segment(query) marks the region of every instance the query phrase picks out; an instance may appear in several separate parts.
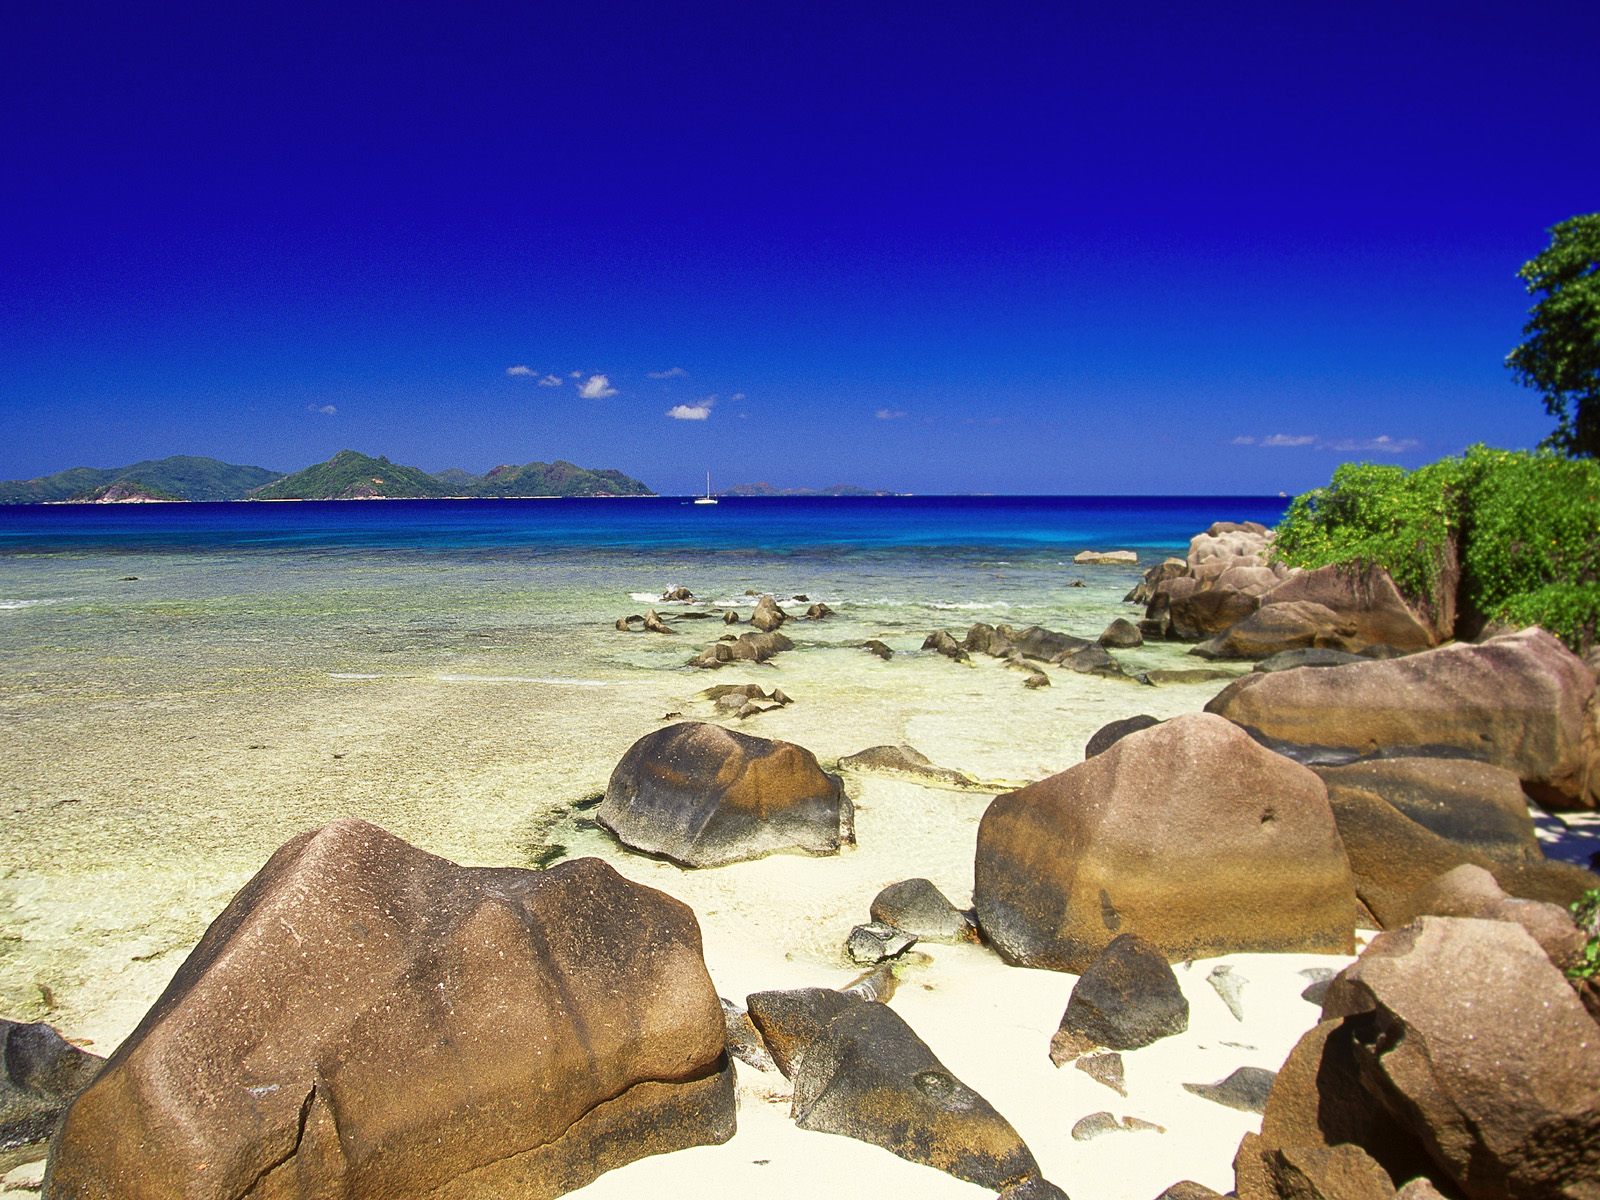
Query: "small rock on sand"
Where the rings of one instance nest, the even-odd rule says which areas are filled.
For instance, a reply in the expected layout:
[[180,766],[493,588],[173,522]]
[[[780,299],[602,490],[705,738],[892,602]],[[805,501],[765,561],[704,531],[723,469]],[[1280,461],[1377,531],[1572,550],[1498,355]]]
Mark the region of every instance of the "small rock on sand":
[[1211,1084],[1184,1083],[1185,1090],[1224,1106],[1246,1112],[1263,1113],[1276,1073],[1262,1068],[1245,1066],[1238,1068],[1221,1081]]
[[1233,967],[1227,964],[1219,964],[1207,975],[1207,981],[1222,999],[1236,1020],[1243,1022],[1242,993],[1248,981],[1243,977],[1235,973]]

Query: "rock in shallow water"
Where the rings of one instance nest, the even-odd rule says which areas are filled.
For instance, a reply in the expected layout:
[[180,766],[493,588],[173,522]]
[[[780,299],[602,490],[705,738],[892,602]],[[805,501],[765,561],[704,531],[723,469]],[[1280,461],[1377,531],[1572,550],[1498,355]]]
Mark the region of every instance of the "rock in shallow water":
[[716,866],[786,850],[829,855],[853,840],[853,810],[836,777],[823,771],[809,751],[790,743],[759,738],[699,722],[684,722],[660,729],[638,740],[616,765],[596,818],[626,845],[693,867]]
[[458,1197],[553,1196],[644,1155],[726,1140],[734,1130],[734,1099],[721,1007],[705,967],[694,913],[674,899],[626,880],[597,858],[574,860],[546,871],[462,867],[418,850],[364,821],[342,820],[286,843],[217,918],[156,1004],[71,1108],[53,1147],[46,1192],[59,1200],[111,1196],[136,1200],[339,1195],[350,1200],[448,1191]]

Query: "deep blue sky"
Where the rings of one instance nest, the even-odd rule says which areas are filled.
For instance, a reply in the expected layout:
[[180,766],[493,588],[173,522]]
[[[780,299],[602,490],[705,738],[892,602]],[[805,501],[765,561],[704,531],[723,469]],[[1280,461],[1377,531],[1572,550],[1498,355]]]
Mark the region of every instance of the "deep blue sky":
[[1550,428],[1539,401],[1503,369],[1529,304],[1514,273],[1558,219],[1600,208],[1594,79],[1600,3],[1171,5],[909,4],[266,6],[11,6],[0,25],[0,246],[0,479],[186,452],[294,470],[349,446],[432,469],[557,458],[618,467],[665,491],[761,479],[792,485],[848,481],[915,492],[1291,492],[1322,483],[1339,460],[1367,457],[1413,465],[1477,442],[1529,447]]

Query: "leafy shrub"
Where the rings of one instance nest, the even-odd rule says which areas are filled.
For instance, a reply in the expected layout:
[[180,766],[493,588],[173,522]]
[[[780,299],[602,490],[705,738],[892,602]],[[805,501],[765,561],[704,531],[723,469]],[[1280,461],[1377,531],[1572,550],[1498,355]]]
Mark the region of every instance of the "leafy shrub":
[[1574,921],[1587,936],[1586,944],[1580,952],[1575,964],[1568,968],[1567,975],[1574,979],[1590,979],[1600,977],[1600,889],[1588,889],[1581,898],[1570,905]]
[[1276,554],[1291,565],[1372,564],[1386,568],[1404,592],[1416,598],[1432,602],[1450,537],[1459,536],[1462,607],[1482,617],[1541,624],[1576,649],[1593,644],[1600,633],[1600,462],[1474,446],[1461,458],[1448,458],[1410,472],[1395,466],[1350,463],[1337,468],[1329,485],[1295,498],[1278,529]]
[[1410,472],[1396,466],[1356,463],[1338,466],[1328,487],[1296,496],[1277,529],[1276,554],[1289,564],[1309,568],[1345,564],[1374,564],[1384,567],[1407,594],[1430,599],[1447,541],[1460,522],[1459,485],[1463,470],[1462,460],[1447,459]]

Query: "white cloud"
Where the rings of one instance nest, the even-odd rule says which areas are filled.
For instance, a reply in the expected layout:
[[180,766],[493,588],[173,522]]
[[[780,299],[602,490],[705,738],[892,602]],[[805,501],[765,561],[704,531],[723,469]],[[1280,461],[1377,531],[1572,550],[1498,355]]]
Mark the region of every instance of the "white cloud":
[[1369,438],[1348,438],[1320,439],[1311,435],[1294,435],[1277,433],[1260,437],[1241,435],[1232,439],[1232,444],[1244,446],[1254,445],[1271,448],[1295,448],[1313,446],[1319,450],[1340,453],[1363,453],[1400,454],[1420,447],[1422,443],[1415,438],[1395,438],[1385,434]]
[[681,404],[669,409],[666,415],[673,419],[680,420],[703,421],[708,419],[719,397],[713,394],[705,397],[691,404]]
[[569,371],[569,378],[576,379],[582,378],[583,372],[578,370]]
[[532,368],[524,364],[518,364],[506,368],[505,375],[513,377],[531,376],[535,374]]
[[661,371],[647,373],[649,378],[657,380],[663,380],[687,376],[688,372],[682,367],[674,366]]
[[1392,454],[1403,453],[1419,447],[1421,443],[1418,439],[1406,438],[1395,439],[1386,434],[1367,439],[1342,439],[1324,443],[1321,448],[1341,452],[1370,452]]
[[338,410],[335,405],[329,404],[320,405],[310,404],[307,407],[307,411],[324,415],[331,416],[336,414]]
[[562,386],[562,380],[557,376],[553,374],[547,373],[538,380],[539,387],[558,387]]
[[742,392],[736,392],[729,397],[731,402],[740,402],[746,399],[746,394]]
[[874,415],[877,420],[893,420],[905,418],[908,414],[902,410],[893,410],[886,408],[878,408]]
[[581,386],[579,390],[580,397],[591,400],[608,398],[618,394],[617,389],[611,387],[607,376],[603,374],[593,374]]

